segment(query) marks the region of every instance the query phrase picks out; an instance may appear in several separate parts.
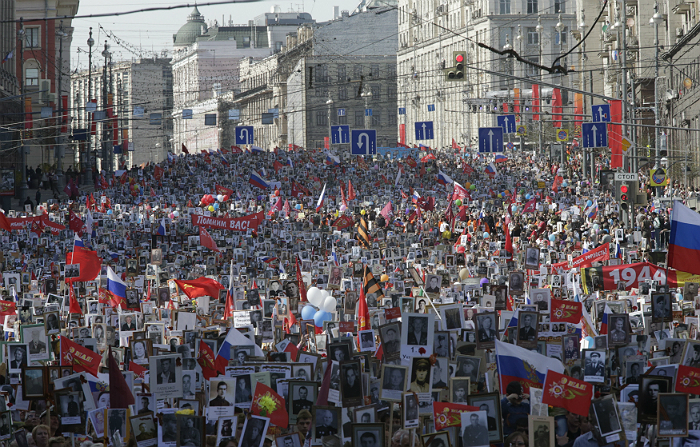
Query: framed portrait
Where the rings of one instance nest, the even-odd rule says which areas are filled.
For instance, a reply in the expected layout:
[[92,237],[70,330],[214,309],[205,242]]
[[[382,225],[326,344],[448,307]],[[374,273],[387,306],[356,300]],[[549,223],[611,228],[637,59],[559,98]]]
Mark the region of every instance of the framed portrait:
[[597,422],[598,429],[603,439],[622,430],[619,413],[616,405],[616,401],[614,395],[609,395],[599,399],[594,399],[590,404]]
[[210,380],[209,405],[210,410],[214,407],[233,407],[235,403],[236,379],[234,378],[224,378]]
[[670,322],[673,320],[672,311],[672,304],[670,294],[666,293],[651,293],[652,322]]
[[528,419],[528,424],[529,444],[535,446],[547,446],[551,447],[555,446],[555,431],[554,418],[547,416],[536,416],[530,415]]
[[133,338],[130,342],[131,360],[138,364],[148,364],[149,358],[152,354],[152,344],[151,340],[134,340]]
[[22,325],[20,329],[21,333],[21,341],[27,345],[28,361],[35,361],[48,360],[50,355],[49,348],[49,339],[46,333],[44,324],[34,324],[32,325]]
[[605,379],[605,365],[607,352],[603,350],[593,350],[587,349],[583,351],[584,356],[583,360],[584,370],[584,381],[595,383],[604,383]]
[[517,345],[527,349],[536,349],[538,339],[539,313],[530,311],[520,311],[518,316],[517,329]]
[[498,337],[498,321],[496,312],[484,312],[482,313],[478,313],[475,318],[475,325],[477,337],[476,341],[477,343],[477,349],[481,350],[484,349],[495,349],[495,342]]
[[401,354],[403,358],[418,356],[428,357],[432,355],[434,330],[434,314],[427,314],[409,313],[407,314],[402,314],[402,325]]
[[685,393],[659,393],[658,400],[659,407],[657,424],[659,437],[688,437],[689,413],[689,395]]
[[385,358],[390,360],[399,358],[401,349],[401,327],[399,322],[392,322],[379,326],[379,336],[382,343]]
[[23,399],[27,400],[36,399],[45,399],[47,396],[46,389],[47,391],[47,379],[45,376],[46,371],[44,367],[31,367],[25,366],[22,370],[21,374],[22,378],[22,389]]
[[358,331],[359,343],[359,347],[361,352],[375,352],[376,350],[374,330],[370,329],[368,330]]
[[129,410],[127,409],[113,409],[105,409],[107,426],[105,434],[109,439],[114,439],[115,434],[118,432],[123,443],[130,437]]
[[53,311],[51,312],[44,312],[44,324],[45,334],[48,335],[59,334],[61,330],[60,324],[59,311]]
[[352,407],[361,405],[363,401],[363,395],[360,359],[359,359],[340,362],[340,374],[341,394],[344,407]]
[[466,377],[470,379],[472,384],[477,384],[481,363],[481,357],[462,355],[456,355],[456,362],[457,366],[454,377]]
[[382,385],[380,391],[380,396],[381,400],[400,402],[403,394],[407,387],[408,373],[408,366],[394,365],[384,363],[382,366],[381,374],[382,380]]
[[580,346],[580,340],[578,335],[562,335],[562,349],[564,354],[563,357],[565,361],[572,361],[579,360],[581,355]]
[[352,359],[351,354],[353,348],[347,343],[342,343],[332,343],[328,345],[328,350],[331,354],[331,358],[332,360],[340,362]]
[[638,419],[638,423],[649,423],[654,424],[658,422],[658,407],[659,395],[663,393],[668,393],[672,392],[672,378],[667,376],[655,375],[641,375],[639,386]]
[[136,442],[137,447],[149,447],[156,446],[158,441],[158,432],[155,424],[154,413],[149,412],[136,415],[129,418],[130,423]]
[[292,380],[288,382],[288,398],[288,409],[290,421],[290,424],[296,424],[296,419],[299,412],[304,409],[311,411],[312,407],[315,403],[317,399],[318,384],[316,382]]
[[401,297],[400,301],[401,313],[404,314],[411,313],[415,311],[415,297]]
[[450,331],[451,330],[460,331],[464,326],[464,318],[463,305],[460,303],[456,304],[439,306],[439,310],[441,317],[442,325],[442,329]]
[[451,340],[449,331],[435,331],[434,336],[434,340],[433,353],[438,357],[450,357],[450,340]]
[[511,272],[509,275],[509,280],[508,282],[510,290],[511,295],[518,295],[524,293],[524,272]]
[[74,391],[69,388],[59,390],[55,390],[54,393],[58,407],[58,412],[62,425],[76,425],[82,423],[82,416],[84,409],[82,396],[80,391]]
[[386,447],[384,442],[385,438],[384,433],[385,428],[383,423],[365,424],[360,424],[356,423],[352,425],[352,446],[365,446]]
[[629,315],[625,313],[621,314],[616,314],[610,315],[608,325],[609,329],[608,336],[608,345],[612,347],[628,345],[631,340],[631,336],[629,319]]
[[149,358],[150,382],[150,392],[164,398],[169,397],[182,398],[182,363],[180,354],[171,354],[167,355],[152,356]]
[[419,393],[430,393],[432,388],[432,380],[430,376],[432,367],[429,360],[425,358],[415,357],[411,359],[409,373],[409,378],[408,391]]
[[438,297],[440,294],[441,282],[441,277],[438,275],[427,274],[426,277],[425,292],[432,298]]
[[403,428],[408,429],[417,428],[419,425],[419,402],[418,398],[416,394],[412,392],[408,392],[403,394]]
[[275,447],[302,447],[302,442],[300,433],[289,433],[291,434],[280,436],[275,437]]
[[542,312],[549,311],[550,295],[550,289],[538,289],[530,289],[530,299],[532,304],[536,306],[538,311]]
[[525,259],[524,266],[526,269],[537,270],[539,269],[540,249],[535,247],[527,247],[525,253]]
[[352,419],[358,423],[375,423],[378,421],[377,412],[377,405],[366,405],[368,406],[357,407],[353,409],[353,413],[354,419]]
[[27,343],[9,343],[5,345],[7,354],[6,361],[9,360],[8,372],[13,373],[20,374],[23,367],[25,367],[28,363],[28,347]]
[[178,415],[175,414],[177,410],[176,408],[167,408],[165,409],[159,410],[160,422],[158,429],[158,445],[173,447],[177,445],[179,439],[178,432]]
[[340,436],[341,432],[342,424],[341,408],[333,406],[314,406],[312,413],[314,423],[312,427],[312,440],[315,442],[320,442],[326,436]]
[[205,445],[205,434],[206,434],[204,418],[201,416],[177,414],[176,416],[177,428],[177,441],[176,446],[178,447],[193,446],[191,445],[200,446]]
[[700,368],[700,341],[694,340],[687,340],[681,362],[683,365],[698,368]]
[[487,417],[486,412],[482,411],[475,411],[471,412],[465,412],[461,414],[461,434],[463,447],[484,447],[489,446],[489,436],[486,419]]
[[421,440],[424,447],[447,447],[451,446],[449,432],[447,431],[440,431],[435,433],[425,434],[421,435]]
[[450,377],[449,382],[449,401],[452,403],[467,403],[471,382],[468,377]]
[[[246,419],[242,430],[241,439],[239,445],[253,447],[263,447],[270,422],[270,418],[252,415]],[[204,445],[204,441],[199,445]]]
[[476,407],[479,407],[480,411],[485,411],[490,442],[497,442],[503,439],[503,432],[501,412],[500,401],[500,397],[498,393],[487,393],[483,394],[469,395],[467,399],[468,405]]

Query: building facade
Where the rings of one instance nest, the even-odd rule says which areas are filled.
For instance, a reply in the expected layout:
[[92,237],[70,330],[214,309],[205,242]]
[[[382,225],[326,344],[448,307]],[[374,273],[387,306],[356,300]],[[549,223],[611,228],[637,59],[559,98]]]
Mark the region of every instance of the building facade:
[[17,40],[16,25],[11,21],[15,19],[15,0],[0,0],[0,54],[3,59],[7,58],[10,63],[0,63],[0,101],[3,113],[0,113],[0,153],[5,154],[0,159],[0,204],[5,210],[10,209],[10,200],[17,192],[17,187],[22,180],[21,167],[20,143],[21,139],[20,130],[22,126],[22,103],[19,97],[20,85],[17,76],[17,66],[13,63]]

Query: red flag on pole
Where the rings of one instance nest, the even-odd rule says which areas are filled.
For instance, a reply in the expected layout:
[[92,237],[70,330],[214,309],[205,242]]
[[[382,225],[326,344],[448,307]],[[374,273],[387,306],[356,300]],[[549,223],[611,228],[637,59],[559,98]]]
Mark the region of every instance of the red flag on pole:
[[[365,290],[364,292],[365,287],[360,287],[360,295],[357,306],[358,326],[358,332],[364,330],[371,329],[369,311],[366,299]],[[367,267],[365,265],[364,270],[364,276],[366,276]]]
[[76,298],[74,289],[72,281],[68,282],[69,292],[69,313],[83,315],[81,307]]
[[126,409],[129,405],[133,405],[135,402],[134,397],[112,353],[112,349],[110,345],[109,350],[109,358],[108,362],[110,394],[110,408],[115,408]]
[[215,241],[213,239],[209,234],[205,228],[200,226],[199,228],[200,238],[200,245],[210,249],[216,252],[220,251],[217,246]]
[[184,143],[182,143],[182,152],[186,154],[189,154],[189,152]]
[[353,200],[357,197],[356,196],[355,190],[351,182],[351,180],[348,180],[348,188],[347,199],[349,200]]
[[589,415],[589,410],[591,402],[593,390],[593,385],[589,383],[572,378],[556,372],[552,370],[548,370],[543,388],[542,403],[566,409],[571,412],[585,417]]
[[552,124],[554,128],[561,128],[562,112],[562,99],[560,89],[554,87],[552,95],[552,106],[553,124]]
[[296,261],[296,274],[299,292],[299,297],[301,302],[307,302],[308,300],[307,298],[306,287],[303,280],[301,272],[301,266],[299,258],[297,256]]

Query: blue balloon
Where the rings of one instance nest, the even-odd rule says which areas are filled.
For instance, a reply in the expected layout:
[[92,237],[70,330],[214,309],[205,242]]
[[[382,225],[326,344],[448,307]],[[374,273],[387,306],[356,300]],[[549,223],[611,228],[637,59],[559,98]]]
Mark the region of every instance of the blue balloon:
[[586,206],[590,206],[592,205],[592,201],[591,200],[587,200],[586,205]]
[[323,327],[323,322],[331,320],[332,316],[330,313],[322,310],[318,310],[313,317],[314,322],[316,327]]
[[554,234],[550,234],[549,236],[549,240],[552,242],[554,242],[556,238],[556,235]]
[[300,204],[296,204],[295,207],[297,210],[301,209],[301,205]]
[[108,215],[111,215],[112,214],[112,210],[110,209],[108,209],[107,212]]
[[531,196],[529,193],[527,194],[526,194],[525,198],[527,199],[525,200],[530,200]]
[[303,307],[301,313],[302,319],[306,320],[313,319],[316,313],[317,313],[316,309],[312,306],[310,305],[306,305],[308,306]]
[[213,205],[216,210],[220,209],[219,208],[219,203],[214,203],[214,205]]

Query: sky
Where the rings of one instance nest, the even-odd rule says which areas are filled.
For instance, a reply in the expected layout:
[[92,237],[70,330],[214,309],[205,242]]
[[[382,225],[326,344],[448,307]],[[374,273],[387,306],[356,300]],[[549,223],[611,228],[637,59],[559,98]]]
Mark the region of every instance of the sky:
[[[171,0],[165,1],[140,2],[132,0],[110,3],[103,0],[80,0],[78,15],[131,11],[151,7],[163,7],[190,4],[186,7],[172,10],[140,13],[123,16],[105,17],[73,20],[74,30],[71,51],[71,68],[88,69],[88,46],[89,28],[93,27],[93,38],[95,42],[93,49],[93,63],[96,57],[100,66],[105,39],[109,43],[114,63],[138,57],[140,47],[144,57],[151,57],[154,51],[159,54],[164,49],[172,51],[172,37],[185,22],[194,5],[190,0],[184,1]],[[197,6],[208,24],[215,19],[220,23],[223,15],[227,23],[230,17],[234,24],[245,24],[256,16],[270,11],[273,6],[279,5],[282,12],[299,11],[307,12],[319,23],[333,18],[333,6],[339,6],[341,10],[354,10],[361,0],[294,0],[286,3],[280,0],[264,0],[251,3],[242,3],[212,6]],[[117,44],[114,38],[108,37],[107,33],[113,34],[122,44]]]

